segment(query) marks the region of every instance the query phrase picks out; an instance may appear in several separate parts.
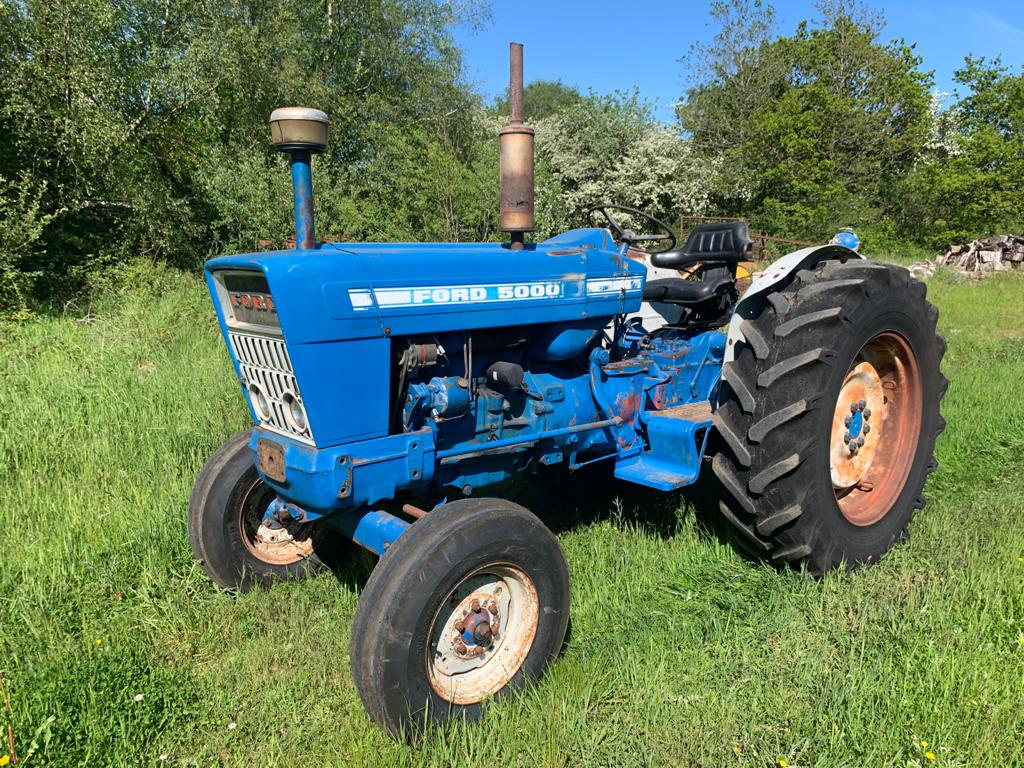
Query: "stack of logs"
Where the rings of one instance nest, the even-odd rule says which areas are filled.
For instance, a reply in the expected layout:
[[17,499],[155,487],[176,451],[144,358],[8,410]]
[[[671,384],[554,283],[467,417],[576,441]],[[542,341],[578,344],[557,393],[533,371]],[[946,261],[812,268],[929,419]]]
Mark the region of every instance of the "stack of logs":
[[1024,237],[1009,235],[1003,235],[976,240],[964,245],[952,245],[935,257],[934,262],[924,262],[911,266],[911,272],[919,276],[925,276],[934,272],[936,266],[947,266],[966,276],[981,277],[985,272],[1015,269],[1024,269]]

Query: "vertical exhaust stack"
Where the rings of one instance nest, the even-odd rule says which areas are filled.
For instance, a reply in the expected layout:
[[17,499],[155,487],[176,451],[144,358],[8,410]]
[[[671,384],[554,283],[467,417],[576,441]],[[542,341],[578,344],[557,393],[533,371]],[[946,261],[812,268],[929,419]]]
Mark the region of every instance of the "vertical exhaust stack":
[[534,231],[534,130],[523,123],[523,44],[510,42],[509,124],[499,132],[500,201],[499,230],[511,233],[511,248],[515,250],[523,249],[524,233]]
[[311,250],[316,248],[314,228],[314,213],[311,168],[311,155],[322,152],[326,148],[329,122],[327,114],[319,110],[297,107],[275,109],[270,116],[271,139],[276,149],[289,152],[293,190],[296,233],[296,249]]

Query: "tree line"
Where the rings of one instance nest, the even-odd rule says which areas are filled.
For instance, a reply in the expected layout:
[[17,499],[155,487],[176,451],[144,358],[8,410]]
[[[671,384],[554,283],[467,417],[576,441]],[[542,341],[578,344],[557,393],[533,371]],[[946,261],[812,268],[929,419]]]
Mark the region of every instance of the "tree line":
[[[291,197],[284,159],[270,147],[266,118],[277,105],[299,104],[324,109],[331,117],[331,145],[315,163],[318,235],[339,240],[485,240],[497,237],[497,131],[507,107],[501,99],[490,104],[466,81],[455,25],[489,23],[488,7],[470,0],[0,0],[0,310],[13,316],[69,300],[114,265],[142,257],[192,269],[211,254],[280,245],[291,231]],[[537,218],[541,237],[581,223],[587,203],[608,200],[638,207],[671,221],[680,215],[740,215],[776,235],[819,240],[842,226],[855,226],[875,248],[930,247],[978,235],[1024,230],[1024,203],[1016,190],[1024,168],[1024,77],[992,61],[968,56],[956,75],[957,93],[944,103],[933,93],[933,78],[910,42],[885,40],[882,18],[850,0],[827,0],[789,36],[779,35],[771,6],[760,0],[726,0],[710,7],[718,35],[682,59],[690,80],[673,125],[660,123],[639,93],[583,94],[558,82],[533,82],[525,90],[526,115],[537,129]]]

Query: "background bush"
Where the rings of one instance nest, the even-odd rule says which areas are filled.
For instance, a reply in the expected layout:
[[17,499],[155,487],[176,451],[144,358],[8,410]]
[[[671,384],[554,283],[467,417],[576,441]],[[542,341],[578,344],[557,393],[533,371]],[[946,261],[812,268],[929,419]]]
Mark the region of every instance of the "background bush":
[[[502,98],[488,105],[465,79],[453,27],[488,23],[488,6],[471,0],[224,0],[28,0],[0,5],[0,277],[0,312],[17,316],[73,299],[113,265],[140,258],[192,269],[215,253],[281,246],[293,228],[286,162],[269,144],[266,120],[273,107],[297,103],[322,108],[332,116],[331,144],[316,165],[318,232],[324,238],[360,240],[485,240],[497,236],[497,131],[507,106]],[[759,0],[728,0],[711,4],[718,36],[683,59],[689,82],[673,125],[660,124],[639,93],[583,94],[559,82],[534,81],[526,88],[526,113],[537,129],[538,236],[579,225],[586,205],[605,200],[640,207],[672,222],[681,214],[747,216],[757,228],[800,239],[823,239],[843,225],[861,228],[869,248],[909,253],[972,237],[1024,229],[1024,197],[1017,192],[1024,170],[1024,77],[993,61],[967,56],[953,98],[940,98],[911,42],[885,40],[882,17],[851,0],[824,0],[791,36],[779,36],[771,6]]]

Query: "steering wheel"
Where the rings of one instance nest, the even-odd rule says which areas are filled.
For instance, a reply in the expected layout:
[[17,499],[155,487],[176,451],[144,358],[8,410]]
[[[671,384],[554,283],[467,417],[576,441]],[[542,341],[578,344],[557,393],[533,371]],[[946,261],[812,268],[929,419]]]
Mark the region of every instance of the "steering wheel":
[[[593,206],[586,211],[588,223],[596,227],[594,213],[600,213],[619,241],[624,242],[631,247],[634,243],[667,241],[668,246],[655,250],[640,249],[646,253],[651,254],[663,253],[674,248],[677,241],[675,233],[666,225],[658,219],[643,211],[625,206],[607,203],[602,203]],[[642,218],[654,224],[659,230],[657,234],[638,234],[629,229],[622,226],[612,215],[609,211],[622,211]]]

